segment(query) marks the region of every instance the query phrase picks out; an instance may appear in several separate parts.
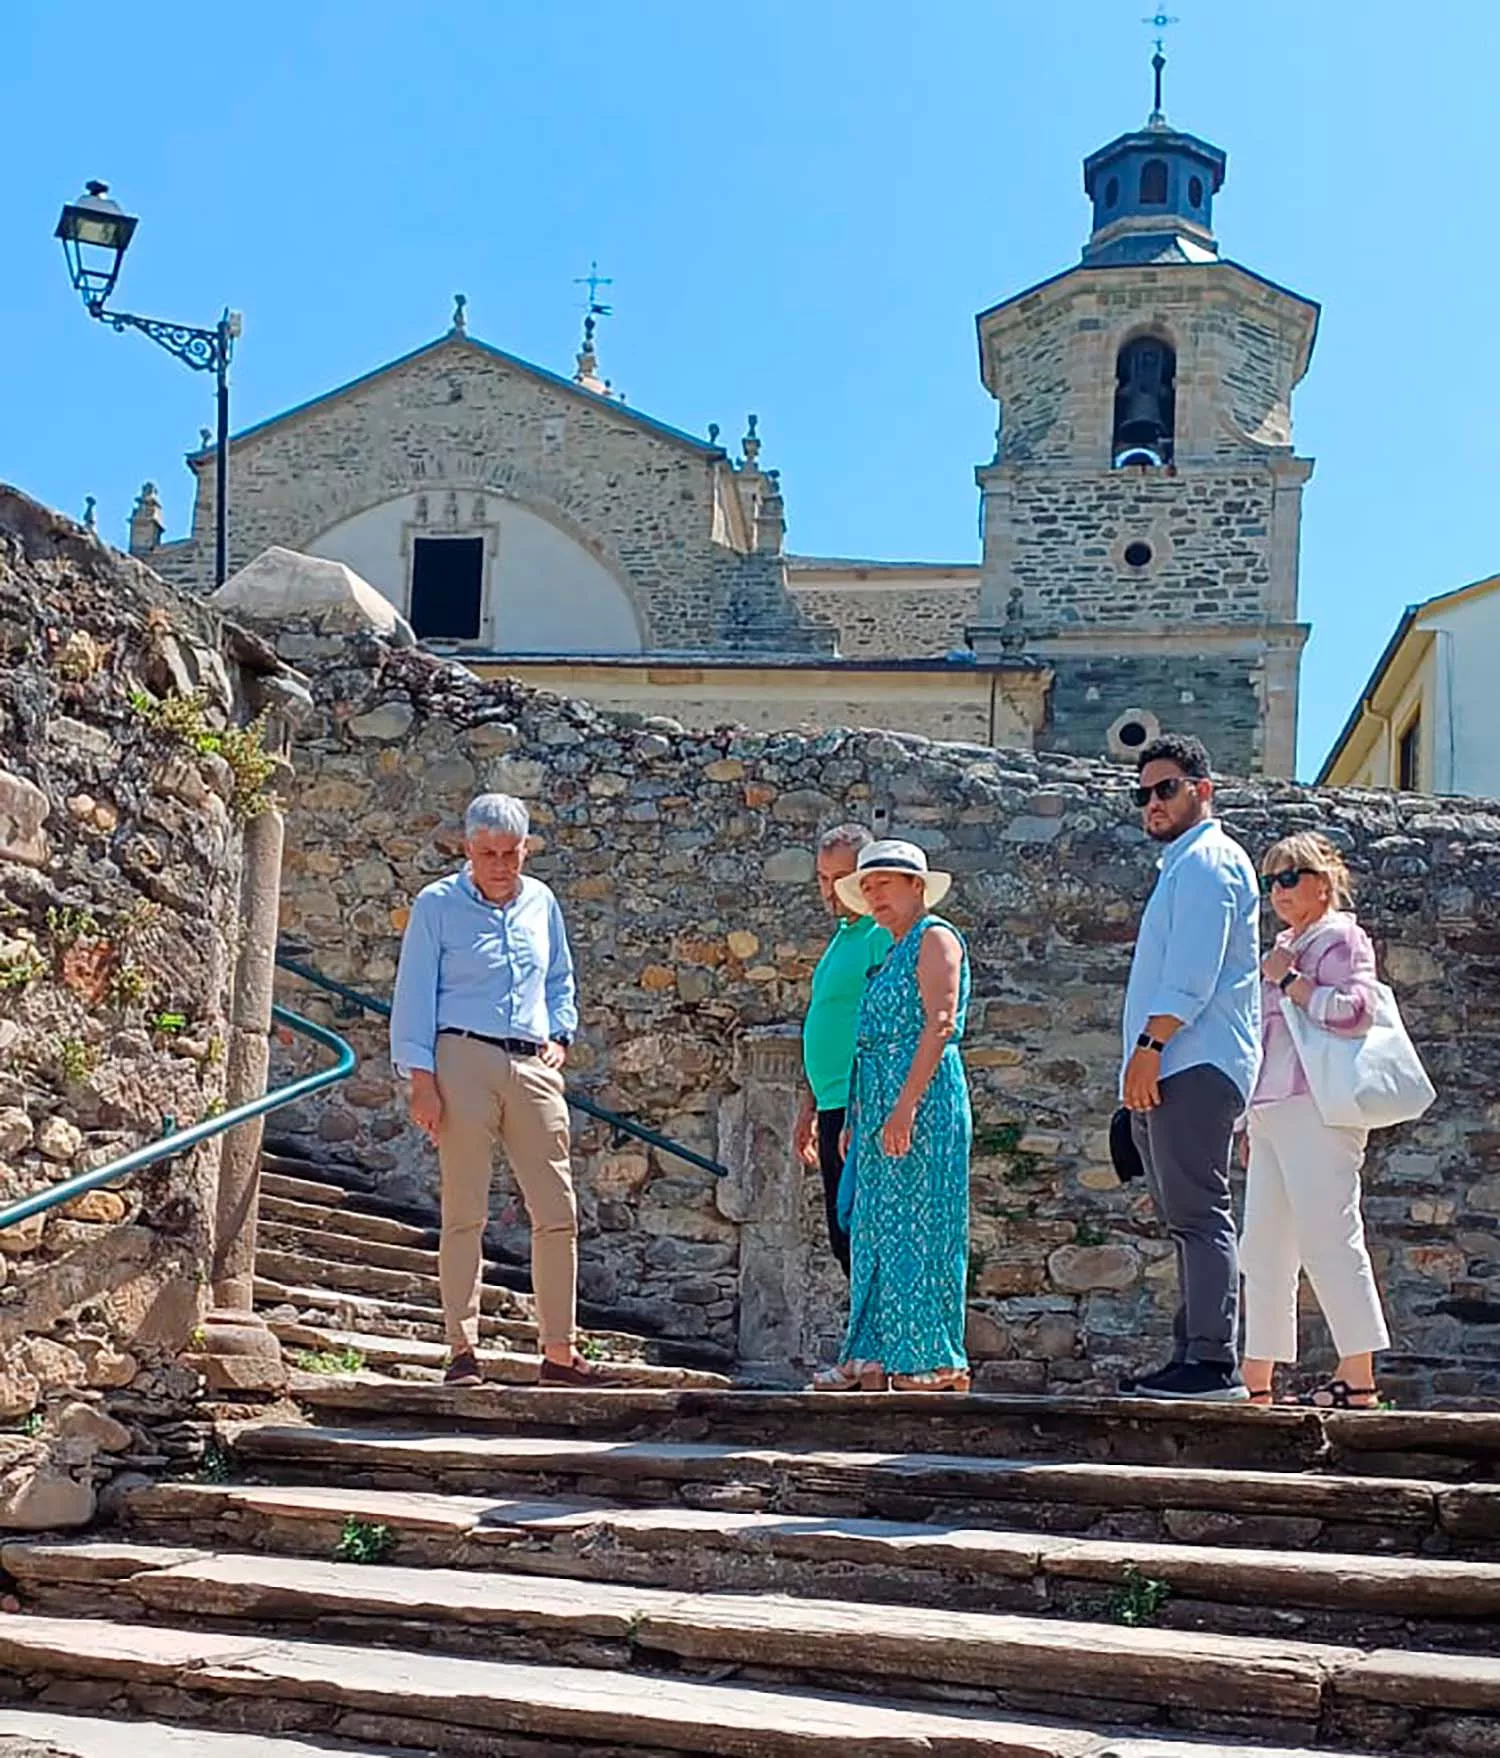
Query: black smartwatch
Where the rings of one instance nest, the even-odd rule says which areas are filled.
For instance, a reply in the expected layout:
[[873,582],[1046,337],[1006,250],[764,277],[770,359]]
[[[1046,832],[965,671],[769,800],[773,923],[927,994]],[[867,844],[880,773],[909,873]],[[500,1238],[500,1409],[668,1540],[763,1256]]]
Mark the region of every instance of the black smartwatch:
[[1148,1033],[1143,1031],[1137,1038],[1137,1048],[1153,1051],[1159,1054],[1165,1050],[1165,1043],[1151,1037]]
[[1288,993],[1293,985],[1300,979],[1301,973],[1294,968],[1287,971],[1278,982],[1278,988],[1284,993]]
[[552,1033],[552,1041],[560,1045],[566,1049],[571,1047],[573,1040],[572,1034],[557,1032]]

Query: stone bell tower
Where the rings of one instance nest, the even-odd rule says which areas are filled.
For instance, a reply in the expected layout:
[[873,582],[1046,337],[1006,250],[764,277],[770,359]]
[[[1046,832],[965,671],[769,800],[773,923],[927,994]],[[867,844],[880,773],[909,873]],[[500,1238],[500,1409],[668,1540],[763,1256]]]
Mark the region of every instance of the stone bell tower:
[[1161,104],[1162,55],[1157,49],[1155,107],[1144,129],[1118,137],[1084,162],[1084,187],[1093,204],[1093,229],[1077,265],[979,314],[981,376],[999,406],[995,459],[978,469],[984,537],[980,609],[970,642],[984,656],[1024,628],[1026,648],[1055,668],[1050,720],[1039,746],[1125,760],[1158,729],[1198,733],[1224,772],[1289,776],[1294,772],[1300,655],[1308,630],[1297,619],[1301,493],[1313,463],[1292,452],[1291,395],[1309,365],[1319,307],[1219,254],[1211,217],[1227,164],[1222,150],[1168,125]]

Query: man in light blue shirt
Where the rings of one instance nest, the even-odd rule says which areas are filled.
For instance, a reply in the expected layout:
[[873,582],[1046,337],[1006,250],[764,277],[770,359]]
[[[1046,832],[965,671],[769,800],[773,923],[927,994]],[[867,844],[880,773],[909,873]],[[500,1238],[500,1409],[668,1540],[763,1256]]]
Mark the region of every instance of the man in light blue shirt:
[[465,819],[467,863],[463,870],[430,884],[415,898],[403,941],[390,1022],[392,1063],[409,1082],[409,1116],[438,1147],[441,1175],[440,1289],[451,1359],[445,1380],[451,1385],[477,1384],[482,1245],[496,1142],[503,1146],[532,1221],[532,1274],[545,1384],[598,1385],[609,1377],[585,1361],[574,1347],[577,1270],[577,1216],[571,1173],[569,1117],[562,1070],[578,1022],[572,961],[560,907],[548,886],[524,873],[530,818],[522,801],[490,793],[473,800]]
[[1239,1268],[1228,1172],[1234,1125],[1251,1098],[1260,1058],[1259,880],[1248,854],[1213,819],[1209,753],[1194,737],[1163,736],[1141,750],[1136,797],[1148,836],[1165,846],[1158,879],[1141,919],[1124,1007],[1121,1091],[1153,1201],[1177,1250],[1180,1297],[1171,1363],[1121,1388],[1151,1397],[1238,1400],[1248,1396],[1237,1366]]

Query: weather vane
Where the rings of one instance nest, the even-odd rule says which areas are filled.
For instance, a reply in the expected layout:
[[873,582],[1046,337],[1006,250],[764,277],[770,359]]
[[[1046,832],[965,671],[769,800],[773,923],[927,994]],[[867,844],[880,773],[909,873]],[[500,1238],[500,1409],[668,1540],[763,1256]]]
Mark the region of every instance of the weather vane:
[[1155,77],[1155,90],[1154,105],[1151,122],[1164,122],[1162,82],[1166,62],[1164,32],[1180,21],[1176,16],[1167,14],[1163,7],[1158,7],[1157,12],[1141,21],[1156,30],[1155,49],[1152,64]]
[[1158,52],[1164,52],[1164,32],[1170,27],[1181,21],[1178,17],[1167,14],[1159,8],[1155,14],[1141,20],[1158,33],[1155,40],[1155,46]]

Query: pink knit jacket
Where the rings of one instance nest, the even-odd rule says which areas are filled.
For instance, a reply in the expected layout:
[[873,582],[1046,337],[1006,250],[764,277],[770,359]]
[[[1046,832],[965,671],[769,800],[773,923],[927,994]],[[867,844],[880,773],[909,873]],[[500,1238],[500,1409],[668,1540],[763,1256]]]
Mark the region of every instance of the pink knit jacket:
[[[1332,911],[1298,937],[1283,929],[1275,944],[1289,953],[1298,972],[1315,984],[1305,1012],[1314,1025],[1345,1035],[1358,1035],[1370,1029],[1374,1016],[1377,973],[1373,944],[1352,913]],[[1275,984],[1262,980],[1262,1066],[1251,1103],[1256,1107],[1307,1094],[1308,1081],[1281,1008],[1281,993]]]

